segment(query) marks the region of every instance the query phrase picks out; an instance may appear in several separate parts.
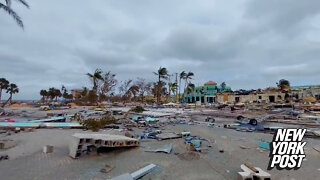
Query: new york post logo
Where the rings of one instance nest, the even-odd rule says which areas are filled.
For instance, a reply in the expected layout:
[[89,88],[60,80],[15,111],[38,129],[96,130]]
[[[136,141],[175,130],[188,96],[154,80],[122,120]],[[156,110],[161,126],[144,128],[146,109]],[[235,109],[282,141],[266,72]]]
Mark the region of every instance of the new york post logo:
[[270,159],[268,167],[268,171],[274,168],[275,166],[278,170],[282,170],[284,169],[289,170],[293,169],[296,170],[300,168],[303,160],[306,156],[304,152],[304,147],[306,144],[306,142],[302,142],[302,140],[306,131],[306,129],[278,129],[276,133],[274,135],[273,140],[270,144],[270,153],[269,155]]

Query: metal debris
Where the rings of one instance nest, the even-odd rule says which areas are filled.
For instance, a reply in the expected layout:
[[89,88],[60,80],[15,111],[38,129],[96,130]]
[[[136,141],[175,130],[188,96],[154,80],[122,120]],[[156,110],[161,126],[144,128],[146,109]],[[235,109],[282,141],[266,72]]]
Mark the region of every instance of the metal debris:
[[150,149],[144,150],[147,152],[163,152],[168,154],[171,153],[173,146],[173,144],[171,143],[166,145],[165,145],[159,148],[154,149]]

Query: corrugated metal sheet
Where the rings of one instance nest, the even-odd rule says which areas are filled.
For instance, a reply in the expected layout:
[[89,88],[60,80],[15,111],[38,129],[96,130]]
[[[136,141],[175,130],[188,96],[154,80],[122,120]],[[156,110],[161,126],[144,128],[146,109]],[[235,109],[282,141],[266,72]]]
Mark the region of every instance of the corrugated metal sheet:
[[30,120],[26,122],[43,122],[58,121],[63,120],[66,118],[64,117],[51,117],[51,118],[36,120]]
[[46,123],[36,122],[0,122],[0,127],[12,127],[29,128],[47,127],[50,128],[61,128],[65,127],[72,128],[80,128],[83,126],[77,122],[66,123],[64,122]]

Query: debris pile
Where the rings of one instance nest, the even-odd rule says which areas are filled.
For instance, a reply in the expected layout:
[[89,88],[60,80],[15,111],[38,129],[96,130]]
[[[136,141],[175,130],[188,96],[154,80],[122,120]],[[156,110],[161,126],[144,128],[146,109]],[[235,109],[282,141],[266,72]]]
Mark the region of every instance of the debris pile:
[[254,167],[250,164],[249,163],[245,163],[240,166],[243,171],[244,172],[238,172],[239,178],[237,179],[245,180],[249,180],[249,179],[253,180],[256,179],[267,180],[271,180],[271,175],[268,173],[264,171],[260,168],[258,167]]
[[116,148],[123,147],[134,147],[139,146],[139,142],[137,139],[131,138],[125,136],[109,134],[81,134],[77,133],[73,135],[73,140],[70,144],[69,151],[69,155],[73,158],[77,158],[81,156],[83,152],[88,151],[88,146],[92,146],[96,147],[95,149],[99,148],[100,147],[109,147],[113,148],[118,147]]

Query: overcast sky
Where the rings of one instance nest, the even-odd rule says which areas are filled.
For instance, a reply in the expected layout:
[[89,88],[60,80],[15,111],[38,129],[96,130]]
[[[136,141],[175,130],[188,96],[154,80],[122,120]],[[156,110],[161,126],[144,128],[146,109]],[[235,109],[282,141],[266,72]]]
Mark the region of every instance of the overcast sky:
[[14,99],[38,99],[40,89],[46,89],[53,86],[60,88],[63,83],[68,89],[92,86],[85,74],[98,68],[116,73],[118,80],[124,80],[130,78],[142,77],[152,81],[157,80],[152,72],[157,70],[160,66],[167,67],[170,73],[185,71],[191,71],[195,73],[194,83],[199,86],[210,79],[219,83],[224,81],[234,89],[264,88],[270,86],[274,86],[279,79],[284,78],[288,79],[292,85],[319,84],[320,64],[320,0],[303,0],[236,0],[232,1],[218,0],[163,0],[159,1],[143,0],[100,0],[88,1],[70,0],[66,1],[38,0],[27,0],[30,6],[29,10],[13,0],[13,8],[24,19],[25,31],[18,27],[13,19],[0,9],[0,77],[4,77],[20,86],[20,92]]

